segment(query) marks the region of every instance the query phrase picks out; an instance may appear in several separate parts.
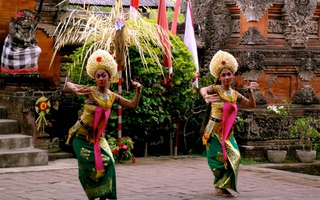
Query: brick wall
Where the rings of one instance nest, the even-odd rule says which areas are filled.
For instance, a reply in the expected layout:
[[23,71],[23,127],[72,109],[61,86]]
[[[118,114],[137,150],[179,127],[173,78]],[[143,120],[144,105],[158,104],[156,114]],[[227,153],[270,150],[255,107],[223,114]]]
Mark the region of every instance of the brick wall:
[[53,50],[54,40],[53,38],[49,38],[44,32],[44,31],[38,29],[36,33],[36,37],[38,38],[38,44],[41,49],[42,49],[42,53],[40,55],[38,63],[39,67],[38,71],[42,77],[49,80],[51,84],[55,86],[59,86],[60,84],[60,53],[55,56],[51,66],[50,67],[50,63],[53,57],[54,52]]

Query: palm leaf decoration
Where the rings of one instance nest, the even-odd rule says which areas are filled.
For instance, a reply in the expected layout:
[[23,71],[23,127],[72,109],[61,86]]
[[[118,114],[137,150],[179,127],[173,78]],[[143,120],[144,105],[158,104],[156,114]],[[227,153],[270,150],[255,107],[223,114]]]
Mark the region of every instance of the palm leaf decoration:
[[[150,20],[143,18],[138,12],[135,18],[137,20],[130,20],[130,13],[123,13],[122,0],[116,0],[114,5],[112,8],[110,13],[102,13],[98,14],[87,10],[74,10],[66,20],[59,23],[54,34],[56,38],[54,46],[55,55],[61,47],[67,44],[83,44],[83,46],[90,44],[88,51],[82,53],[81,57],[76,61],[74,61],[74,66],[78,63],[82,63],[82,71],[85,64],[82,60],[87,60],[90,55],[97,49],[103,49],[114,53],[115,56],[118,63],[123,65],[125,70],[130,74],[130,67],[125,67],[128,59],[129,51],[128,47],[133,45],[137,48],[142,59],[143,64],[147,69],[147,62],[145,56],[147,54],[153,59],[162,70],[162,57],[159,59],[159,53],[165,55],[165,48],[164,43],[160,40],[160,35],[169,33],[163,29],[163,28]],[[114,23],[120,18],[125,19],[125,26],[117,30]],[[159,48],[149,48],[152,47],[150,46]]]

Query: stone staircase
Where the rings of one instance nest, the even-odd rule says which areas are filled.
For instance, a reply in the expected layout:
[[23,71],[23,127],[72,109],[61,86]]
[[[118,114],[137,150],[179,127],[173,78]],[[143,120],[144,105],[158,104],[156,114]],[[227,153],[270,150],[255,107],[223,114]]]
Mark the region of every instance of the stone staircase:
[[35,166],[44,165],[48,165],[48,151],[34,148],[33,143],[33,138],[34,137],[20,134],[20,126],[18,121],[14,120],[7,119],[6,107],[0,106],[0,168],[16,167]]

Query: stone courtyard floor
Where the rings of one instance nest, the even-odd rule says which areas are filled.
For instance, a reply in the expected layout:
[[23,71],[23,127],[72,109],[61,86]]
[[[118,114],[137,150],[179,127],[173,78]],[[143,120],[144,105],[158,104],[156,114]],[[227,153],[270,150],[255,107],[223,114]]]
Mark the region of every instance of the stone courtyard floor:
[[[207,164],[206,159],[202,157],[184,156],[172,157],[166,156],[164,157],[155,157],[139,158],[136,164],[125,165],[119,164],[116,165],[117,175],[117,188],[119,200],[185,200],[226,199],[226,197],[212,195],[213,189],[213,176]],[[77,174],[77,161],[73,158],[52,161],[46,166],[41,166],[14,168],[0,168],[0,200],[78,200],[87,199],[78,179]],[[320,199],[320,176],[314,176],[266,168],[267,165],[271,166],[271,164],[264,165],[241,165],[238,180],[238,188],[239,194],[232,192],[237,195],[239,200],[276,200],[280,199],[293,200],[316,200]]]

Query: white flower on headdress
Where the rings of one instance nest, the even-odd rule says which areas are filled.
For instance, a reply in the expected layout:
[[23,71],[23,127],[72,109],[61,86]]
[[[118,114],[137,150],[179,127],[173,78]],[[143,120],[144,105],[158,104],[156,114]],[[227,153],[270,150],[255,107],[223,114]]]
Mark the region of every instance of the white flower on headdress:
[[117,64],[113,56],[107,51],[99,49],[100,50],[95,51],[89,58],[87,64],[86,71],[87,69],[87,74],[92,78],[94,78],[96,71],[100,70],[98,69],[103,69],[107,71],[111,79],[111,82],[116,82],[118,81]]
[[237,71],[238,67],[238,63],[234,56],[227,52],[220,50],[219,50],[213,57],[210,63],[210,72],[214,77],[218,78],[220,73],[223,69],[229,69],[233,74]]

